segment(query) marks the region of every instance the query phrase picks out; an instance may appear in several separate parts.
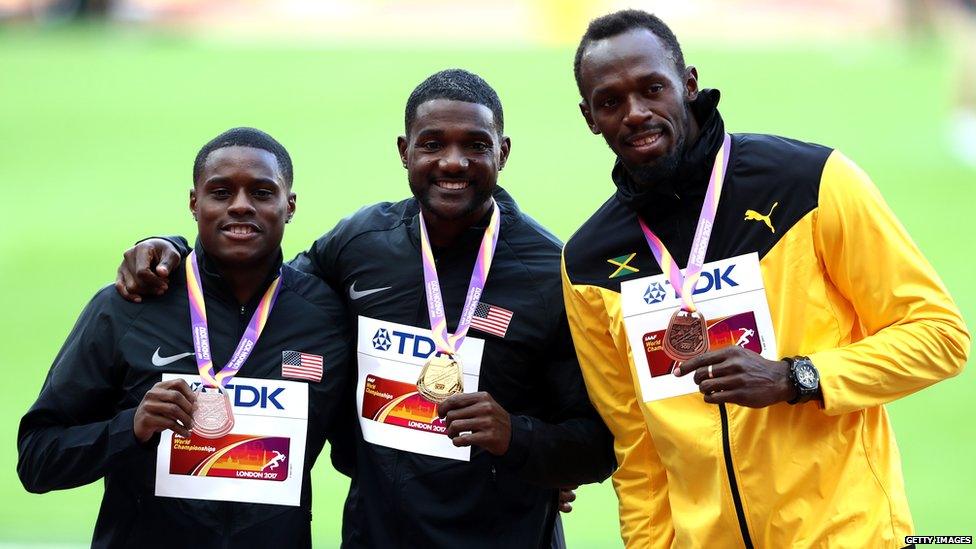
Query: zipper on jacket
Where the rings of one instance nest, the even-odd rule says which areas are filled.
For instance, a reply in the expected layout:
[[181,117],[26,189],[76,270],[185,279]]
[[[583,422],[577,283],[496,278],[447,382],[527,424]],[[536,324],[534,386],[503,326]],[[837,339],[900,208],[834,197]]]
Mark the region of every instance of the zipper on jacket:
[[246,316],[246,306],[241,304],[240,308],[238,320],[238,333],[237,337],[241,338],[247,329],[248,321],[249,320]]
[[748,549],[753,549],[753,544],[748,529],[732,461],[727,408],[724,403],[720,403],[720,410],[722,433],[723,450],[726,470],[740,530],[744,542],[744,546]]

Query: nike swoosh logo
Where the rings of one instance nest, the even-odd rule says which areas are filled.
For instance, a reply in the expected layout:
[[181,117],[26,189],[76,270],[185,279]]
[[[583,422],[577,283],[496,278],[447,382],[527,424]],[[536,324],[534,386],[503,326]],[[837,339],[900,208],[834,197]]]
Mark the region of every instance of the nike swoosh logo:
[[152,364],[158,367],[166,366],[183,358],[194,355],[193,351],[167,357],[162,357],[158,354],[160,349],[158,346],[152,357]]
[[357,300],[364,297],[383,291],[390,289],[392,287],[385,287],[366,290],[360,291],[355,290],[356,281],[353,281],[349,288],[349,295],[352,300]]

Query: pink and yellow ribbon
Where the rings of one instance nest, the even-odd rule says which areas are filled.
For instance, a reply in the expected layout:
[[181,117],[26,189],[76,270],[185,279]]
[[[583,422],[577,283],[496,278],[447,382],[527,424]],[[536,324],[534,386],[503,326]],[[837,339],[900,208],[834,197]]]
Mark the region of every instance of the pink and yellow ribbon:
[[422,259],[429,317],[434,341],[440,353],[454,355],[461,346],[468,330],[483,291],[496,247],[499,233],[500,219],[499,207],[492,198],[492,213],[481,243],[456,331],[453,335],[448,334],[446,316],[434,257],[422,211],[419,215]]
[[228,363],[215,374],[211,354],[204,296],[195,250],[188,256],[186,264],[186,274],[193,343],[200,376],[205,386],[224,389],[238,372],[253,350],[265,326],[280,290],[280,273],[271,284],[263,296],[251,318],[244,333]]
[[683,274],[664,244],[650,229],[640,216],[638,220],[647,242],[662,271],[668,274],[671,284],[682,301],[682,309],[693,313],[697,310],[693,300],[693,294],[703,266],[724,181],[730,155],[731,139],[729,134],[725,134],[723,141],[714,161],[703,205],[692,244],[687,267]]

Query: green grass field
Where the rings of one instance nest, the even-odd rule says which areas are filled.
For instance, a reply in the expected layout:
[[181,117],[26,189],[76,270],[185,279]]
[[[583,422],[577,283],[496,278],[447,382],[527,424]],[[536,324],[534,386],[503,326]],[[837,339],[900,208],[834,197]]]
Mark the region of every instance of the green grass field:
[[[187,202],[193,156],[204,142],[229,126],[252,125],[269,131],[290,149],[295,165],[298,212],[285,237],[285,255],[291,256],[359,205],[405,197],[409,189],[395,149],[395,137],[402,132],[403,105],[411,89],[431,71],[458,65],[481,73],[501,94],[514,151],[501,180],[527,211],[564,239],[613,191],[608,175],[612,157],[602,140],[589,134],[579,115],[569,49],[460,50],[454,47],[353,49],[219,43],[169,36],[78,30],[39,33],[0,28],[0,181],[4,192],[0,253],[0,358],[4,398],[0,402],[0,543],[87,543],[101,493],[100,485],[39,496],[25,493],[15,475],[17,422],[36,395],[51,361],[83,305],[98,288],[112,280],[121,252],[141,235],[193,233]],[[775,133],[836,146],[865,167],[939,272],[970,321],[976,314],[971,235],[975,232],[976,174],[953,162],[945,150],[943,134],[951,78],[948,58],[937,46],[916,52],[898,43],[732,48],[686,42],[686,60],[698,67],[702,86],[723,89],[722,110],[730,130]],[[976,399],[972,397],[973,372],[890,405],[904,465],[908,492],[919,534],[975,534]],[[615,499],[610,484],[581,488],[575,511],[567,519],[567,538],[572,547],[619,547]],[[319,547],[338,546],[341,504],[347,483],[321,463],[315,474],[314,534]]]

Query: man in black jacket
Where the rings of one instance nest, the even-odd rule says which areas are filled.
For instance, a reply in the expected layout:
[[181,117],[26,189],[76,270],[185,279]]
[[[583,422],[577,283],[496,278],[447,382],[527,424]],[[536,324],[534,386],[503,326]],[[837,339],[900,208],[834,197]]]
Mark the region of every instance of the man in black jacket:
[[[558,487],[605,480],[614,467],[611,437],[589,404],[569,336],[559,279],[560,242],[519,210],[509,194],[497,186],[497,177],[509,154],[510,142],[504,135],[501,103],[493,89],[475,74],[451,69],[431,76],[414,90],[406,104],[405,133],[397,142],[414,198],[366,207],[340,223],[291,264],[324,279],[343,296],[358,325],[359,371],[354,395],[356,399],[356,468],[346,505],[343,528],[344,547],[546,547],[563,545],[557,510]],[[450,334],[456,333],[484,236],[496,206],[500,212],[499,235],[485,285],[461,351],[466,387],[479,389],[450,397],[434,410],[410,394],[421,366],[435,351],[421,256],[421,217],[426,224]],[[166,285],[166,276],[181,260],[171,244],[155,238],[130,249],[116,285],[124,295],[153,293]]]
[[[200,439],[194,425],[200,396],[182,377],[204,372],[194,362],[187,279],[182,268],[170,278],[175,290],[139,305],[126,301],[110,286],[98,292],[85,309],[52,366],[38,398],[20,423],[18,474],[26,489],[36,493],[76,487],[104,478],[105,490],[93,537],[92,547],[170,547],[178,540],[191,547],[310,547],[311,469],[331,429],[348,372],[348,326],[341,301],[321,280],[283,264],[280,248],[284,227],[295,211],[291,161],[285,149],[270,136],[252,128],[236,128],[215,138],[197,154],[190,205],[200,231],[195,253],[199,274],[189,286],[200,289],[214,371],[229,362],[232,354],[243,359],[240,374],[225,386],[234,393],[234,409],[244,413],[248,404],[268,408],[262,420],[276,421],[275,408],[286,408],[289,416],[307,416],[307,425],[288,423],[301,434],[287,439],[276,422],[261,439],[279,441],[265,452],[273,458],[259,471],[280,480],[184,477],[184,481],[207,487],[231,481],[245,487],[232,497],[207,497],[205,487],[193,499],[161,497],[156,454],[180,447],[220,446],[225,439]],[[218,501],[261,494],[290,482],[291,505]],[[251,318],[264,320],[251,352],[233,352]],[[296,402],[303,402],[307,386],[307,410],[290,408]],[[227,366],[215,372],[218,377],[230,372]],[[236,424],[245,425],[240,412]],[[229,436],[241,436],[236,428]]]

